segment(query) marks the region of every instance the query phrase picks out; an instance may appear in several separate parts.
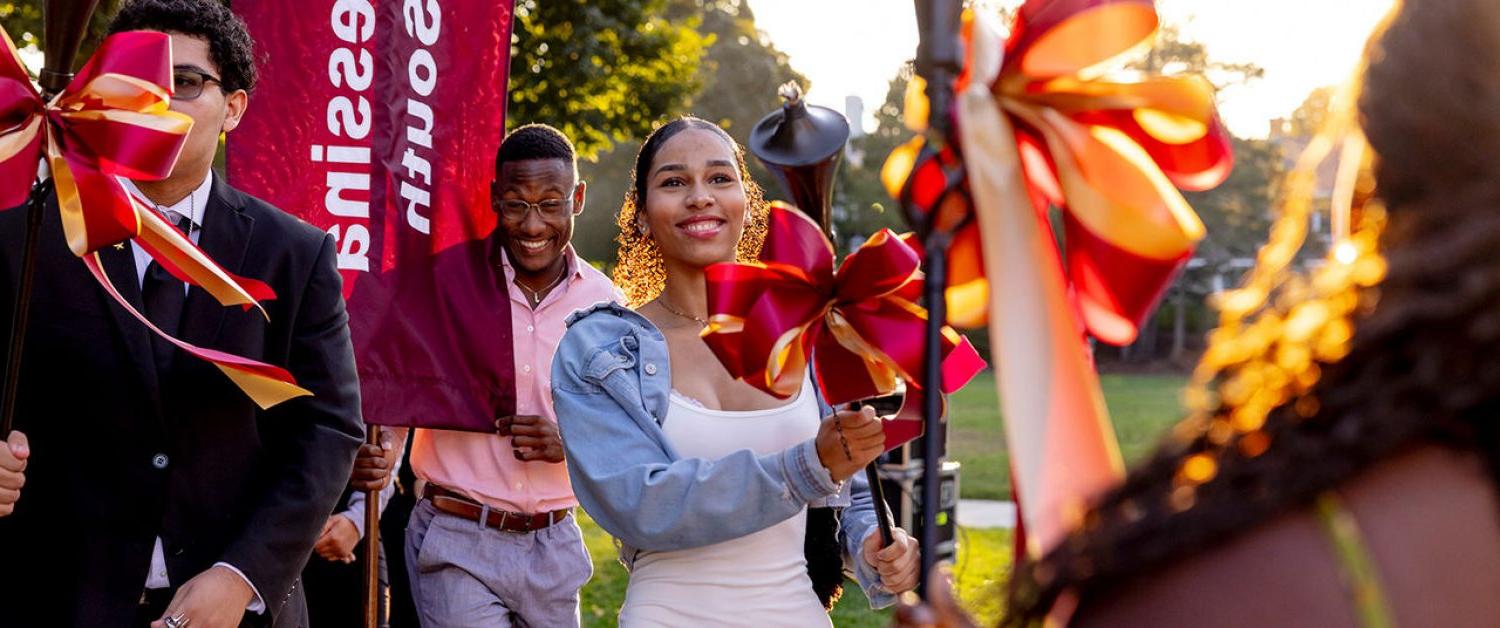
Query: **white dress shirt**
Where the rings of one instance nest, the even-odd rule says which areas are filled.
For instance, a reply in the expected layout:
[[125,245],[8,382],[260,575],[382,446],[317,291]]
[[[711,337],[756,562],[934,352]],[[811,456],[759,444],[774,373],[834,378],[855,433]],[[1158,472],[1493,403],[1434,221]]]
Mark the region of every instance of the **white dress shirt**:
[[[202,183],[186,197],[171,206],[158,205],[141,192],[132,181],[124,178],[120,179],[129,193],[147,206],[154,207],[170,222],[176,223],[182,217],[187,217],[193,226],[186,231],[188,236],[195,245],[199,242],[212,186],[213,176],[211,170]],[[155,541],[150,567],[145,584],[145,589],[162,589],[171,587],[166,568],[162,541],[159,536]],[[265,612],[265,605],[255,585],[237,567],[220,561],[213,566],[223,566],[240,576],[252,590],[252,600],[247,606],[247,611],[258,614]],[[142,286],[148,265],[153,261],[150,255],[133,240],[131,244],[135,264],[138,286]],[[189,287],[184,282],[184,292]]]

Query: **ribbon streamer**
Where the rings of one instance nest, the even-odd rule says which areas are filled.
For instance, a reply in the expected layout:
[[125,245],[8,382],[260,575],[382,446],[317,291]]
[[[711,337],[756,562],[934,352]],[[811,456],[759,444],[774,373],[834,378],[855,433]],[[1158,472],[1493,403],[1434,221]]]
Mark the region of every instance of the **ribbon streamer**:
[[[1229,140],[1215,113],[1212,86],[1198,77],[1147,76],[1128,80],[1107,80],[1102,70],[1133,50],[1149,45],[1159,23],[1152,0],[1028,0],[1020,9],[1008,40],[990,20],[966,14],[964,33],[969,57],[956,88],[956,115],[957,145],[931,146],[921,136],[893,152],[881,174],[889,190],[902,196],[921,219],[955,226],[947,304],[952,323],[965,326],[988,323],[1006,429],[1029,553],[1034,557],[1052,548],[1078,521],[1090,497],[1116,483],[1124,471],[1086,343],[1088,335],[1113,344],[1129,344],[1205,233],[1202,225],[1177,189],[1206,190],[1224,181],[1232,164]],[[944,194],[958,165],[965,171],[959,194]],[[925,103],[910,110],[909,123],[924,125]],[[1049,211],[1059,207],[1064,238],[1054,232]]]
[[[176,278],[205,290],[222,304],[263,309],[258,302],[276,297],[267,284],[228,273],[151,208],[132,198],[119,179],[160,180],[169,176],[193,122],[190,117],[170,110],[173,79],[170,39],[165,33],[137,31],[116,34],[106,39],[66,88],[47,103],[33,85],[8,34],[0,29],[4,50],[0,54],[0,207],[16,207],[25,202],[40,159],[45,158],[52,174],[65,238],[71,251],[86,263],[103,288],[135,317],[147,322],[110,284],[91,255],[99,249],[133,239]],[[148,322],[150,330],[198,357],[216,364],[263,409],[296,396],[308,395],[285,370],[251,360],[189,345],[166,335]]]
[[[1196,76],[1147,76],[1129,80],[1105,80],[1101,69],[1149,43],[1159,25],[1152,0],[1029,0],[1020,9],[1010,38],[1002,43],[986,21],[967,14],[963,29],[970,57],[955,89],[960,94],[976,84],[990,92],[1013,128],[1029,200],[1045,218],[1048,206],[1062,208],[1067,282],[1088,333],[1102,341],[1123,346],[1134,341],[1144,320],[1188,259],[1205,229],[1177,190],[1208,190],[1225,180],[1232,166],[1231,144],[1215,112],[1212,85]],[[941,156],[920,136],[893,152],[881,174],[893,197],[906,192],[917,210],[929,215],[942,209],[933,206],[942,191],[944,162],[956,161],[949,146]],[[976,222],[971,221],[956,233],[952,251],[949,299],[950,322],[963,328],[983,325],[988,310],[982,256]],[[920,83],[913,82],[909,99],[920,100]],[[982,157],[997,148],[984,145],[977,154]],[[972,213],[972,202],[958,211]]]
[[[797,392],[810,362],[827,402],[837,404],[889,394],[905,383],[905,408],[920,408],[926,310],[917,304],[921,288],[920,259],[914,247],[888,229],[877,233],[835,269],[833,246],[810,218],[782,202],[771,204],[768,234],[758,264],[720,263],[706,269],[709,323],[701,336],[732,375],[778,398],[788,398]],[[946,326],[943,337],[943,392],[951,392],[965,385],[985,364],[968,341]],[[898,425],[887,427],[889,448],[915,436],[921,425],[914,421],[890,421],[916,423],[916,431]],[[911,420],[909,411],[897,417]]]

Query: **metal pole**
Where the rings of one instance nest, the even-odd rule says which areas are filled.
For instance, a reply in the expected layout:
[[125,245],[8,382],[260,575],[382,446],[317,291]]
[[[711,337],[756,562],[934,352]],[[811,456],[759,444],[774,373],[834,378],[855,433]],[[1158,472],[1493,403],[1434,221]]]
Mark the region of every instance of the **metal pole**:
[[943,418],[941,334],[945,319],[946,259],[949,237],[944,232],[933,232],[926,241],[923,268],[926,278],[924,288],[924,304],[928,311],[925,345],[923,383],[924,399],[923,416],[924,422],[922,496],[921,574],[917,593],[927,600],[928,575],[936,562],[939,534],[937,518],[940,507],[941,462],[946,434],[943,428]]
[[[872,501],[875,507],[878,527],[882,542],[881,548],[890,546],[894,541],[893,533],[894,525],[893,516],[886,501],[885,494],[879,477],[878,460],[866,464],[865,471],[866,477]],[[850,409],[858,411],[865,405],[863,402],[857,401],[850,404]]]
[[[938,539],[937,516],[940,504],[941,458],[945,447],[942,414],[941,330],[945,323],[946,257],[951,236],[936,224],[939,213],[935,206],[925,226],[924,304],[928,311],[923,379],[925,436],[923,463],[921,573],[917,593],[928,600],[928,577],[936,560]],[[952,85],[961,68],[962,56],[958,34],[962,8],[960,0],[914,0],[920,39],[914,68],[926,81],[926,93],[929,103],[929,125],[935,140],[946,143],[951,135],[950,113],[952,98]]]
[[[365,592],[364,627],[369,628],[377,628],[379,622],[380,608],[378,572],[379,568],[379,543],[380,491],[372,490],[365,492],[365,536],[363,546],[365,562]],[[380,445],[381,427],[374,425],[368,425],[366,444]],[[393,476],[389,481],[396,481]]]
[[872,462],[866,466],[865,470],[867,481],[870,486],[871,497],[876,509],[878,527],[882,542],[882,547],[889,547],[893,542],[893,517],[885,500],[885,495],[880,480],[876,463]]
[[18,290],[12,306],[12,313],[8,344],[6,376],[3,391],[0,395],[0,439],[8,437],[13,425],[16,408],[25,336],[29,321],[31,295],[34,283],[39,235],[47,194],[50,189],[50,180],[35,182],[28,197],[26,230]]

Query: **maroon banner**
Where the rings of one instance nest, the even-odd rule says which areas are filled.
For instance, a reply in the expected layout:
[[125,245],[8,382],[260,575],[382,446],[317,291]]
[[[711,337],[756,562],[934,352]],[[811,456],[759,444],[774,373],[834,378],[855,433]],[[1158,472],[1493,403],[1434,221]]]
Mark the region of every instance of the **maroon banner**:
[[231,184],[326,230],[337,241],[338,263],[348,300],[366,423],[494,432],[493,418],[515,412],[514,366],[508,295],[488,238],[496,225],[489,198],[495,153],[503,132],[513,1],[475,2],[448,0],[240,0],[233,7],[246,21],[262,58],[261,79],[241,126],[228,136],[228,174]]

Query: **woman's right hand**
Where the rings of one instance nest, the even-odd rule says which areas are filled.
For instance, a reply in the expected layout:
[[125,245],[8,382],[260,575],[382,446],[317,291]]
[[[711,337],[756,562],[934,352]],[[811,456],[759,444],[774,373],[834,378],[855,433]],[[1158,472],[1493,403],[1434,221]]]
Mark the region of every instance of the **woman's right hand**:
[[834,482],[843,482],[857,473],[884,451],[885,439],[881,421],[872,407],[866,407],[858,411],[843,410],[823,420],[815,441],[816,447],[821,463],[828,470]]

